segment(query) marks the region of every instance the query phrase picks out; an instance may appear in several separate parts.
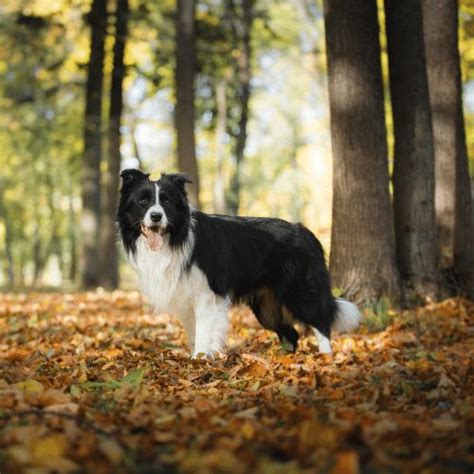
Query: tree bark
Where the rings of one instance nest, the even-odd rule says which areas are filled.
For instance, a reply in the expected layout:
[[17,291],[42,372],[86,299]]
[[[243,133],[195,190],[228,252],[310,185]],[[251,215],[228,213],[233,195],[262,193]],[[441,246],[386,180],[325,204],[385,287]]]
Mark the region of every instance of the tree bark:
[[140,166],[139,165],[140,169],[143,169],[140,149],[139,148],[137,139],[136,135],[137,131],[137,119],[133,118],[134,119],[131,119],[129,123],[130,133],[130,139],[131,139],[134,156],[138,161]]
[[239,85],[238,99],[240,103],[240,114],[238,130],[235,145],[235,168],[230,183],[228,206],[229,212],[234,215],[238,214],[240,203],[241,179],[241,166],[244,159],[244,155],[247,138],[247,125],[249,117],[249,102],[251,91],[251,60],[252,56],[251,39],[251,33],[254,16],[254,0],[242,0],[241,8],[243,12],[239,20],[235,12],[235,6],[233,0],[231,3],[233,13],[232,20],[235,41],[240,49],[236,64],[236,69]]
[[77,266],[78,268],[77,259],[77,245],[76,226],[76,222],[77,218],[75,214],[74,206],[73,202],[75,197],[71,195],[72,196],[68,196],[68,211],[69,213],[67,227],[68,225],[68,234],[70,259],[69,264],[68,278],[73,284],[76,282],[77,274]]
[[395,260],[395,248],[393,218],[390,200],[383,90],[380,57],[379,32],[376,1],[351,2],[340,0],[325,0],[325,18],[333,158],[333,209],[330,266],[334,285],[344,290],[349,297],[360,300],[388,295],[395,299],[399,297],[399,280]]
[[175,80],[176,94],[175,125],[177,137],[177,158],[179,170],[189,174],[193,182],[188,191],[190,202],[199,209],[199,176],[195,145],[195,119],[194,96],[195,50],[195,27],[194,23],[195,7],[195,0],[178,0],[176,16],[176,61]]
[[108,289],[116,289],[119,284],[119,269],[118,260],[116,218],[119,184],[119,177],[121,158],[120,148],[121,142],[121,134],[120,129],[123,106],[123,83],[126,71],[124,61],[125,48],[127,35],[127,23],[129,11],[128,0],[118,0],[115,15],[115,40],[113,54],[113,65],[110,95],[110,103],[108,137],[107,169],[105,174],[104,191],[104,202],[101,227],[102,231],[102,246],[101,255],[102,259],[101,278],[101,284]]
[[104,46],[106,33],[107,19],[106,0],[94,0],[89,15],[89,23],[91,27],[91,38],[90,55],[86,88],[86,103],[84,133],[84,155],[81,180],[82,190],[82,211],[81,222],[82,244],[81,279],[83,288],[91,288],[97,286],[99,282],[100,261],[98,257],[101,202],[100,189],[101,137],[101,125],[104,54]]
[[13,258],[12,245],[13,239],[9,220],[7,210],[4,215],[5,231],[5,250],[7,265],[7,274],[9,287],[12,288],[15,286],[15,280],[14,263]]
[[8,212],[5,202],[4,192],[7,184],[6,179],[0,178],[0,218],[2,218],[4,222],[5,230],[5,239],[4,244],[6,263],[7,263],[6,268],[5,275],[8,282],[8,286],[12,289],[15,285],[15,277],[13,256],[12,247],[13,238],[11,228],[11,223]]
[[217,214],[226,214],[225,188],[225,181],[223,165],[224,165],[224,156],[225,140],[227,125],[227,105],[226,94],[227,82],[225,78],[222,78],[217,84],[215,89],[217,114],[216,121],[215,142],[216,170],[213,194],[214,208],[214,212]]
[[468,167],[468,162],[462,102],[462,89],[458,43],[458,5],[456,0],[438,0],[435,5],[428,0],[423,0],[423,18],[430,99],[433,120],[436,182],[435,191],[436,215],[439,234],[439,244],[443,267],[453,268],[460,285],[460,291],[474,299],[474,237],[471,195]]
[[422,296],[436,297],[439,290],[435,209],[434,198],[434,162],[433,137],[425,57],[421,0],[385,0],[386,24],[391,98],[395,138],[393,184],[394,196],[393,200],[397,258],[400,274],[407,288]]

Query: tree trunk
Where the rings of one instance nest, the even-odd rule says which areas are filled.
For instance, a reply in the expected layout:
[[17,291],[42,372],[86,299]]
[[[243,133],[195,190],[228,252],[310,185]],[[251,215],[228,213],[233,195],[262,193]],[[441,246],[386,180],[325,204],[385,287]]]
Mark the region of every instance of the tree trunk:
[[7,214],[6,212],[4,216],[5,230],[5,251],[7,263],[7,270],[8,284],[11,289],[15,286],[15,277],[13,256],[12,247],[13,238],[12,237],[11,229]]
[[227,82],[225,77],[217,82],[215,93],[216,95],[216,104],[217,112],[215,137],[216,145],[215,149],[216,161],[216,171],[213,194],[214,202],[214,212],[218,214],[226,214],[225,187],[225,180],[223,167],[224,161],[224,156],[225,140],[227,125],[227,107],[226,94]]
[[438,0],[435,7],[430,0],[423,0],[423,18],[430,99],[433,120],[435,163],[435,196],[437,224],[439,233],[439,244],[443,267],[453,268],[461,286],[460,290],[474,298],[474,266],[473,255],[474,251],[471,194],[469,182],[468,163],[462,104],[462,90],[458,41],[458,5],[456,0]]
[[234,215],[238,214],[240,203],[241,179],[241,166],[244,159],[244,155],[247,138],[247,126],[249,115],[249,102],[251,90],[251,59],[252,55],[251,40],[251,33],[254,16],[254,0],[242,0],[242,14],[240,20],[236,20],[235,7],[234,2],[231,1],[233,12],[233,29],[236,42],[240,49],[236,64],[236,68],[239,85],[238,99],[240,103],[240,114],[238,130],[235,146],[235,167],[234,172],[231,178],[228,203],[229,212]]
[[439,283],[437,259],[437,248],[434,194],[434,161],[433,138],[424,46],[421,0],[385,0],[386,23],[391,97],[395,137],[393,182],[394,196],[393,200],[396,243],[397,261],[402,279],[408,288],[423,296],[436,297]]
[[136,135],[137,131],[137,121],[134,117],[133,119],[131,119],[129,123],[130,135],[130,139],[131,139],[134,156],[138,161],[139,163],[139,169],[143,169],[141,156],[141,152],[140,152]]
[[460,87],[459,95],[458,108],[456,127],[457,131],[456,136],[456,167],[455,216],[453,264],[455,274],[459,280],[461,293],[473,300],[474,300],[474,216],[472,204],[472,198],[469,171],[469,163],[467,149],[462,101],[462,92]]
[[76,282],[77,272],[77,248],[76,225],[76,217],[73,203],[74,201],[74,196],[70,195],[68,198],[68,210],[69,214],[68,219],[68,234],[69,242],[70,262],[68,276],[69,280],[74,284]]
[[6,187],[6,179],[0,178],[0,218],[2,218],[4,222],[5,230],[5,240],[4,244],[6,261],[6,278],[8,282],[8,287],[13,288],[15,284],[15,278],[13,257],[12,246],[13,238],[11,228],[11,223],[9,217],[7,208],[5,204],[4,198],[4,191]]
[[194,206],[199,208],[199,177],[198,166],[196,157],[195,142],[194,78],[195,66],[195,41],[194,26],[195,0],[178,0],[176,16],[176,65],[175,78],[176,96],[175,125],[177,136],[177,158],[179,170],[189,174],[193,182],[189,189],[189,199]]
[[333,209],[330,266],[335,286],[345,290],[348,296],[357,299],[377,298],[386,294],[396,299],[399,295],[399,280],[395,260],[395,248],[393,218],[390,201],[386,135],[377,10],[376,1],[351,2],[340,0],[325,0],[325,17],[333,159]]
[[300,176],[301,172],[298,162],[298,152],[303,142],[300,136],[301,125],[297,114],[288,113],[286,118],[291,130],[291,138],[289,154],[289,160],[291,168],[291,199],[289,211],[291,222],[297,223],[301,221],[305,203],[303,195]]
[[82,171],[82,213],[81,222],[82,244],[81,279],[83,288],[96,287],[99,282],[100,261],[98,252],[101,204],[100,195],[101,130],[102,95],[103,85],[104,48],[107,20],[106,0],[94,0],[89,15],[89,21],[91,28],[91,42],[86,89],[86,103],[84,133],[84,155]]
[[110,100],[108,139],[107,169],[105,174],[104,191],[104,201],[101,227],[102,231],[102,246],[101,255],[102,259],[101,284],[108,289],[116,289],[119,284],[119,275],[116,221],[117,205],[119,186],[119,177],[121,158],[120,148],[121,142],[121,134],[120,129],[123,106],[123,81],[126,73],[124,61],[124,57],[127,32],[127,23],[129,11],[128,0],[118,0],[115,15],[115,41],[113,53],[113,64]]

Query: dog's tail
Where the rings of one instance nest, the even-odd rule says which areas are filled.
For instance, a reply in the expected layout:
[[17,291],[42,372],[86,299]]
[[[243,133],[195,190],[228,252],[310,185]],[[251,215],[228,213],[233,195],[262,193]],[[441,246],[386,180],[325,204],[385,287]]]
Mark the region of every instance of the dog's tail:
[[362,316],[358,308],[355,304],[348,301],[340,298],[336,298],[336,306],[337,308],[334,322],[332,328],[339,332],[349,332],[356,329],[359,325],[361,321]]

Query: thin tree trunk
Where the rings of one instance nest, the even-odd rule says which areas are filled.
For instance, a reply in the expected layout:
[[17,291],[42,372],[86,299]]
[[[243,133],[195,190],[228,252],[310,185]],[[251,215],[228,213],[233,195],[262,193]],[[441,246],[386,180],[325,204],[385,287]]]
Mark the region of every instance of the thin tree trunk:
[[195,45],[194,23],[195,7],[195,0],[178,0],[176,16],[176,67],[175,76],[176,96],[175,125],[177,137],[177,160],[180,171],[187,172],[190,176],[193,182],[189,189],[189,199],[194,206],[199,208],[199,176],[195,145],[195,120],[194,97]]
[[94,0],[89,15],[89,21],[91,28],[91,40],[90,55],[86,88],[86,103],[84,133],[84,155],[82,171],[82,213],[81,222],[82,244],[81,278],[83,288],[95,287],[99,282],[100,263],[98,250],[101,206],[100,193],[101,132],[101,124],[104,54],[104,47],[106,32],[107,17],[106,0]]
[[436,226],[434,196],[434,161],[433,138],[424,45],[421,0],[385,0],[386,26],[389,63],[390,86],[395,136],[393,184],[394,188],[394,213],[397,259],[401,276],[408,289],[412,289],[419,295],[434,297],[438,294],[439,275],[438,277]]
[[292,199],[290,205],[290,214],[292,222],[297,223],[301,221],[302,217],[302,212],[304,208],[304,202],[302,194],[300,175],[300,168],[298,162],[298,153],[301,144],[301,140],[299,135],[300,125],[296,117],[292,116],[287,119],[291,128],[292,133],[292,137],[290,155],[290,162],[292,173],[293,182],[292,187]]
[[396,299],[399,295],[399,280],[395,260],[395,247],[393,221],[389,192],[389,183],[386,136],[377,11],[376,1],[350,2],[343,0],[325,0],[325,16],[333,161],[333,209],[330,266],[335,286],[345,290],[347,295],[357,299],[376,298],[386,294]]
[[436,215],[439,233],[440,249],[443,267],[453,268],[461,286],[460,290],[474,298],[474,237],[471,195],[469,179],[467,152],[462,105],[462,90],[459,53],[458,48],[458,4],[456,0],[438,0],[435,5],[430,0],[423,0],[423,16],[430,98],[433,121],[435,160],[435,172],[436,184],[435,191]]
[[110,99],[107,168],[105,176],[104,191],[104,202],[102,220],[102,255],[101,284],[108,289],[114,289],[118,287],[119,281],[118,255],[116,239],[116,219],[121,155],[120,151],[121,139],[120,129],[123,106],[123,82],[125,75],[124,57],[127,32],[127,24],[129,9],[128,0],[118,0],[116,8],[115,39],[113,54],[113,66]]
[[43,261],[41,257],[41,237],[40,230],[38,224],[38,217],[36,214],[35,219],[35,229],[33,239],[32,251],[33,257],[33,275],[32,286],[35,287],[37,286],[39,278],[43,268]]
[[136,119],[132,119],[130,122],[130,138],[132,143],[133,151],[135,157],[138,161],[140,166],[140,169],[143,169],[142,164],[141,154],[139,149],[137,140],[136,135],[136,127],[137,129]]
[[216,145],[215,151],[216,159],[216,171],[213,194],[214,202],[214,212],[218,214],[226,214],[225,187],[225,181],[223,165],[224,164],[225,140],[227,125],[227,105],[226,96],[227,80],[224,78],[219,80],[216,86],[216,102],[217,112],[215,137]]
[[73,203],[74,199],[72,195],[68,197],[68,210],[69,214],[68,219],[68,228],[69,246],[70,258],[69,275],[69,279],[73,284],[76,280],[77,274],[77,249],[76,226],[76,217]]
[[0,217],[3,218],[4,223],[5,227],[5,240],[4,244],[6,261],[7,262],[6,275],[8,282],[8,287],[13,288],[15,284],[15,278],[13,257],[12,246],[13,238],[11,230],[11,223],[9,217],[7,208],[5,204],[4,197],[4,192],[6,185],[6,179],[0,178]]
[[235,169],[230,182],[230,194],[228,202],[228,207],[231,214],[236,215],[238,214],[240,203],[241,179],[241,170],[247,138],[247,126],[249,115],[249,102],[251,90],[251,60],[252,56],[251,39],[251,33],[254,16],[254,0],[242,0],[242,17],[237,26],[234,26],[234,36],[237,36],[240,49],[236,64],[237,70],[237,74],[240,90],[238,96],[240,104],[240,113],[238,133],[236,137],[235,152]]
[[11,229],[7,213],[6,212],[4,216],[5,228],[5,249],[7,264],[7,274],[9,287],[12,288],[15,286],[15,277],[13,257],[12,246],[12,240]]
[[[49,222],[47,227],[50,231],[49,240],[46,241],[46,236],[42,239],[40,237],[40,229],[42,226],[38,215],[35,220],[38,228],[35,234],[34,259],[34,277],[33,286],[43,285],[44,272],[50,258],[55,253],[59,256],[60,241],[58,215],[53,196],[55,185],[52,174],[52,169],[45,177],[45,183],[47,191],[47,202],[49,210]],[[41,245],[41,240],[44,241],[44,246]]]

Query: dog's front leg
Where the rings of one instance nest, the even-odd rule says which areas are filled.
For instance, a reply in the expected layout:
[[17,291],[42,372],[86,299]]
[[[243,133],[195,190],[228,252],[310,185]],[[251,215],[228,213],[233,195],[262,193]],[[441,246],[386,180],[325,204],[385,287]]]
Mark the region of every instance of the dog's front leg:
[[219,297],[212,293],[201,295],[196,302],[195,313],[195,346],[193,356],[194,359],[200,354],[204,354],[206,357],[213,358],[214,354],[222,349],[224,344],[228,325],[228,303],[226,299]]
[[187,339],[191,354],[194,354],[195,342],[195,315],[192,307],[185,313],[180,318],[186,333]]

